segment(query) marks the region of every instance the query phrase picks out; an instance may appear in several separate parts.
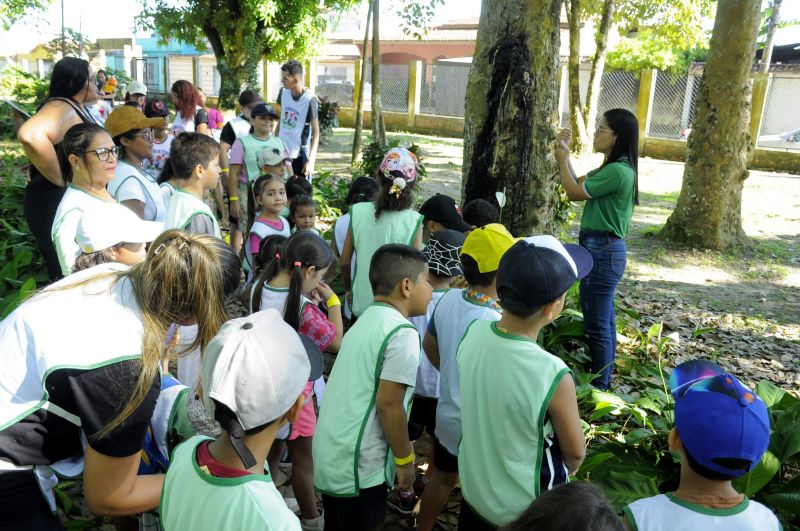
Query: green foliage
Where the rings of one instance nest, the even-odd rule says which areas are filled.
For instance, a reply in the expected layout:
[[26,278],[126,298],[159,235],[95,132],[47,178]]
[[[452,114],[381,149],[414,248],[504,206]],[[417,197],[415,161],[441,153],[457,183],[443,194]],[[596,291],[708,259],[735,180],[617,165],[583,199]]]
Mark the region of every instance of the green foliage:
[[421,40],[426,32],[426,27],[435,14],[435,10],[437,6],[443,4],[445,0],[417,0],[413,1],[406,1],[400,2],[396,12],[401,18],[401,30],[407,35],[411,35]]
[[354,165],[353,178],[367,175],[377,179],[379,167],[388,149],[398,147],[404,147],[414,154],[417,158],[418,164],[418,176],[420,181],[428,175],[423,162],[424,155],[419,145],[415,144],[407,145],[403,145],[399,139],[390,140],[385,146],[375,142],[370,143],[363,151],[361,160]]
[[322,138],[328,136],[333,133],[333,128],[339,126],[338,118],[339,106],[337,102],[324,97],[318,97],[319,101],[319,120],[320,134]]
[[327,241],[331,241],[333,224],[347,209],[346,198],[348,191],[350,182],[349,178],[336,177],[330,171],[321,171],[313,178],[313,198],[317,205],[317,210],[318,220],[321,226],[326,228],[320,232],[322,236]]
[[333,0],[323,3],[313,0],[275,0],[268,2],[256,0],[232,0],[224,3],[211,0],[189,0],[180,4],[167,0],[142,0],[143,8],[136,22],[143,29],[155,30],[164,43],[171,37],[190,44],[199,49],[205,49],[207,38],[216,57],[222,80],[220,103],[225,108],[235,108],[235,99],[244,83],[254,85],[257,62],[262,58],[277,61],[311,56],[323,41],[328,19],[325,15],[327,11],[345,10],[355,5],[355,0]]
[[649,29],[640,31],[636,38],[623,37],[614,49],[607,53],[607,65],[609,69],[627,70],[637,72],[646,69],[657,69],[663,71],[669,71],[675,74],[685,74],[692,62],[704,60],[707,55],[707,42],[703,42],[691,49],[680,46],[674,48],[669,39]]
[[52,55],[60,54],[67,56],[81,57],[92,45],[92,41],[85,35],[77,31],[70,28],[64,28],[63,42],[61,34],[54,38],[44,45],[44,49]]
[[[758,48],[763,48],[765,44],[767,34],[769,30],[770,23],[774,9],[773,4],[775,0],[771,0],[769,4],[761,12],[761,23],[759,29],[757,42]],[[796,26],[800,25],[800,19],[791,19],[789,20],[781,20],[776,26],[777,29]],[[787,4],[789,0],[784,0]]]
[[31,15],[44,10],[50,5],[51,0],[0,0],[0,26],[4,30],[8,30],[15,23],[27,15]]
[[36,106],[44,100],[48,92],[50,81],[50,75],[49,71],[45,78],[41,78],[37,75],[31,74],[15,66],[9,65],[4,68],[0,77],[0,94],[5,97],[9,98],[21,105],[25,106],[28,111],[33,112]]
[[26,162],[21,149],[15,146],[12,148],[6,143],[0,145],[0,264],[4,264],[0,270],[0,319],[4,318],[26,298],[35,292],[38,282],[46,282],[46,277],[34,239],[24,219],[22,206],[26,181],[22,168]]

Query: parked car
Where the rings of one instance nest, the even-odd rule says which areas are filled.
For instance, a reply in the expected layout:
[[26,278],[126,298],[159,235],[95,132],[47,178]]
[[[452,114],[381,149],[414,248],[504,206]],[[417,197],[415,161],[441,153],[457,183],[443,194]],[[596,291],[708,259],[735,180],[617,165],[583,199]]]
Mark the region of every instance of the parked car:
[[764,135],[760,136],[757,143],[758,147],[767,147],[800,150],[800,128],[776,135]]
[[[355,104],[353,97],[355,88],[351,82],[338,80],[331,80],[318,84],[315,88],[315,95],[318,97],[323,97],[331,101],[336,101],[341,106],[354,106]],[[365,110],[369,110],[371,106],[371,83],[365,83],[364,88],[365,97],[364,102],[364,106]]]

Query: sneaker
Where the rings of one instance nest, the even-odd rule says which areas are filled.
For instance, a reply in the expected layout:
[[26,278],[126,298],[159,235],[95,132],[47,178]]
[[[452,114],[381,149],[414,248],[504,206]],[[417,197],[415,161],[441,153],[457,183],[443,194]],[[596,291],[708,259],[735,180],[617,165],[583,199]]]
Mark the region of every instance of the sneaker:
[[389,510],[395,514],[402,517],[411,517],[416,503],[416,497],[413,490],[407,491],[402,491],[396,488],[393,488],[387,500]]

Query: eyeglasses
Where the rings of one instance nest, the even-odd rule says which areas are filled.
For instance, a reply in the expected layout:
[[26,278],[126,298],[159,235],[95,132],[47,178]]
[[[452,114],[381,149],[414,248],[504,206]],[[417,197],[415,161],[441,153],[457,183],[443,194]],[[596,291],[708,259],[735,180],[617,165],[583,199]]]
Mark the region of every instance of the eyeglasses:
[[596,133],[604,132],[613,133],[614,133],[614,131],[610,129],[601,127],[599,127],[596,129]]
[[147,130],[142,132],[135,135],[149,141],[152,141],[154,137],[152,130]]
[[95,153],[99,161],[104,162],[108,162],[111,154],[113,154],[115,159],[119,159],[123,150],[120,146],[116,146],[110,149],[106,148],[100,148],[96,150],[88,150],[83,153]]

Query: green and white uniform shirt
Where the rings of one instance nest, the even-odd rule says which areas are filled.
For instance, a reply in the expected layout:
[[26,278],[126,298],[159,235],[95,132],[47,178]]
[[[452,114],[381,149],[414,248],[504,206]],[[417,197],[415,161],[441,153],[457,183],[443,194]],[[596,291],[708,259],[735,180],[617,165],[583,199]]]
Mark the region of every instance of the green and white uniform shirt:
[[[560,459],[560,452],[553,452],[552,441],[553,429],[546,410],[561,379],[569,374],[569,370],[562,360],[550,354],[529,338],[511,335],[499,329],[497,322],[475,321],[469,327],[462,340],[457,352],[461,389],[461,422],[463,433],[458,454],[459,472],[464,499],[475,512],[493,525],[502,526],[516,519],[542,491],[567,481],[567,472]],[[543,476],[558,479],[542,485]]]
[[314,485],[318,491],[335,497],[353,497],[359,495],[359,491],[385,483],[392,486],[395,473],[394,458],[377,415],[376,400],[380,379],[407,385],[403,406],[409,411],[421,352],[419,335],[413,325],[394,308],[384,303],[374,303],[362,315],[345,336],[328,381],[312,445],[314,464]]
[[584,192],[589,196],[581,220],[581,229],[602,232],[610,232],[623,239],[627,234],[634,207],[633,200],[634,196],[635,172],[626,157],[617,161],[588,172],[583,183]]
[[202,219],[206,228],[203,232],[221,239],[221,231],[217,220],[208,205],[193,195],[181,189],[177,189],[170,200],[165,221],[164,230],[177,229],[192,232],[198,232],[194,228],[200,220],[196,218]]
[[357,251],[355,272],[352,281],[352,313],[359,317],[375,299],[369,280],[369,270],[372,257],[379,247],[386,244],[393,243],[412,245],[424,217],[415,211],[408,209],[400,211],[383,211],[379,219],[375,219],[375,205],[371,201],[352,205],[350,212],[351,218],[350,225],[351,237],[354,250]]
[[623,511],[627,520],[634,531],[709,531],[713,530],[728,531],[777,531],[783,529],[777,518],[765,505],[745,498],[738,506],[726,509],[714,509],[697,505],[678,498],[669,493],[638,500],[625,507]]
[[234,478],[227,478],[212,476],[197,464],[196,452],[199,445],[210,438],[202,436],[195,436],[176,448],[165,478],[160,504],[161,525],[164,530],[194,530],[237,531],[242,530],[301,531],[300,521],[288,508],[269,475],[251,475]]

